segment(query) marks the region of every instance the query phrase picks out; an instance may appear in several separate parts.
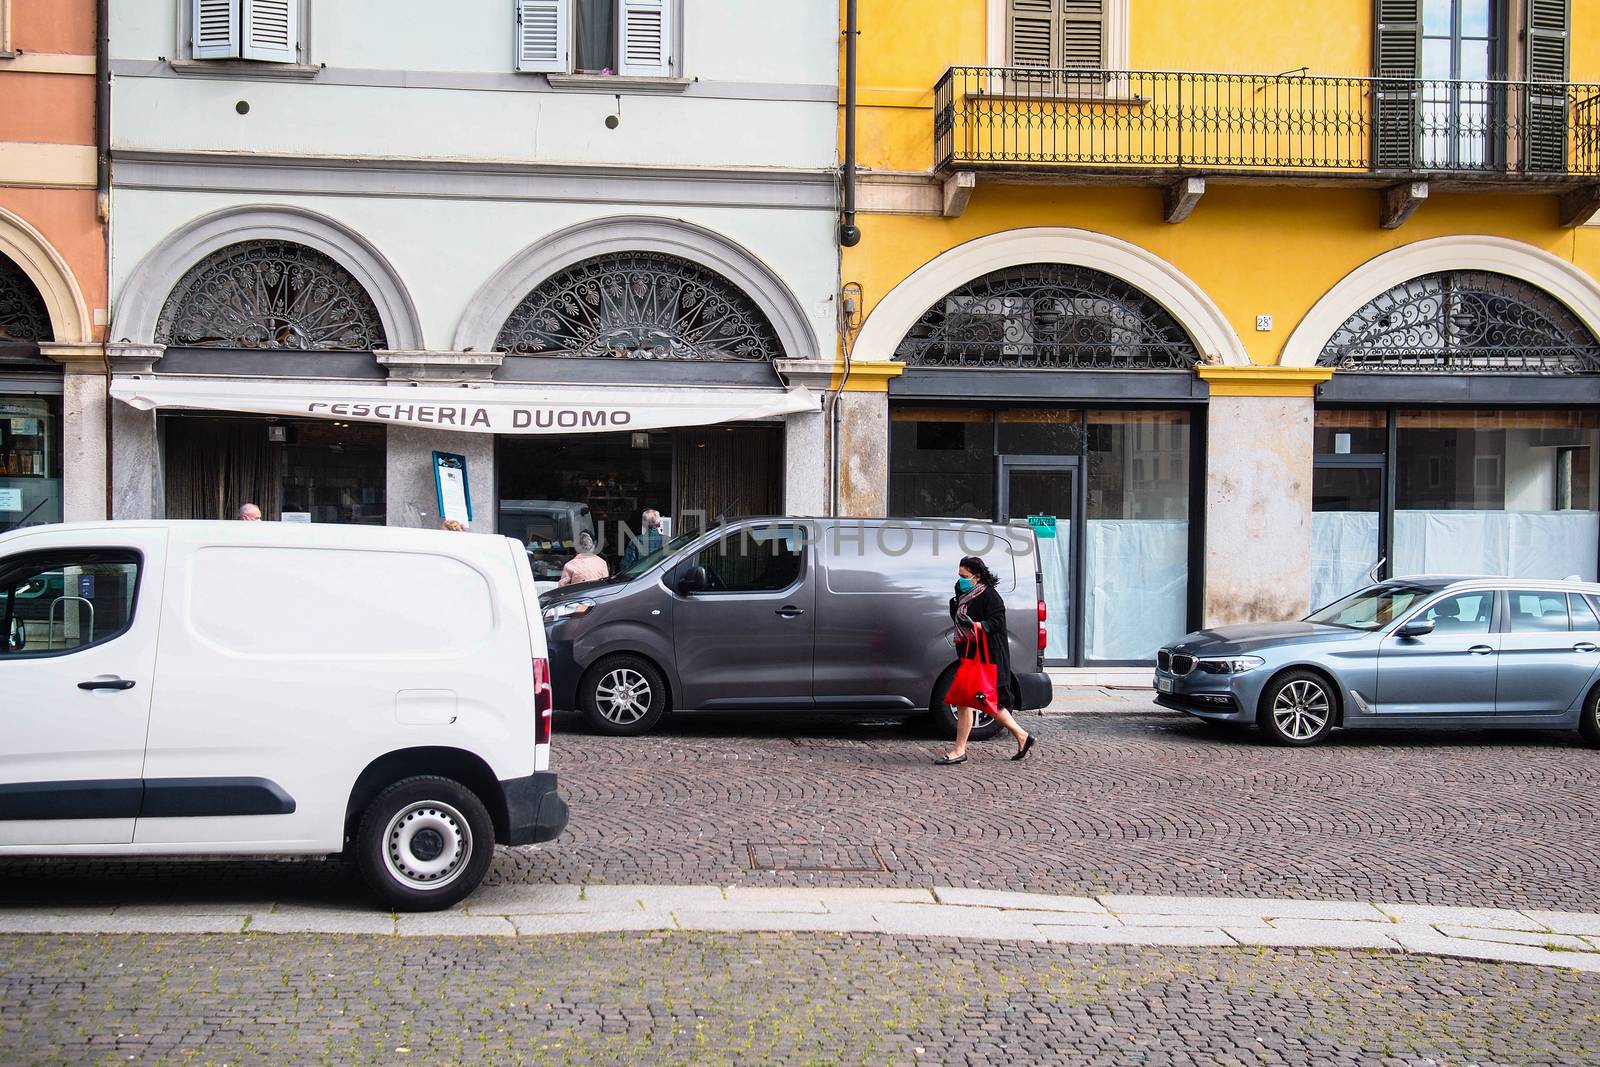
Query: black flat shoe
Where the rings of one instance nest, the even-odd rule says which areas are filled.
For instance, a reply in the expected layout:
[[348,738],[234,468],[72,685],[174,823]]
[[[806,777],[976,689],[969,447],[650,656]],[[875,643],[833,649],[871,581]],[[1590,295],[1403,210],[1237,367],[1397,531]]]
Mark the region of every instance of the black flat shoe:
[[945,766],[959,764],[967,761],[968,757],[965,753],[959,756],[953,757],[947,755],[933,760],[934,765]]
[[1035,735],[1030,734],[1017,753],[1009,758],[1013,761],[1020,761],[1026,758],[1026,757],[1035,744],[1037,739]]

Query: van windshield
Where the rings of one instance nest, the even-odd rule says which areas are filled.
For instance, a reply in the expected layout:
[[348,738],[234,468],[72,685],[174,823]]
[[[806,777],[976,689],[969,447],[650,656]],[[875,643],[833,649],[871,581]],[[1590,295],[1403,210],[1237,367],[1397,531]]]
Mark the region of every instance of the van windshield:
[[681,534],[664,543],[654,551],[640,558],[631,564],[618,570],[613,576],[612,580],[617,581],[630,580],[648,571],[664,559],[676,553],[700,536],[699,532]]

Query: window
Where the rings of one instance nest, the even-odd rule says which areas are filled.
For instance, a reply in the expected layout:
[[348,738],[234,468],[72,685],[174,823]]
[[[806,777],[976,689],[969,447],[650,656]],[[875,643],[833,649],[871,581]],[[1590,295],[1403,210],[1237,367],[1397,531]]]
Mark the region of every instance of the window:
[[1434,620],[1436,633],[1473,634],[1487,634],[1490,630],[1493,618],[1493,593],[1487,591],[1459,595],[1441,600],[1422,613],[1421,618]]
[[801,575],[804,559],[803,537],[800,529],[790,526],[759,526],[737,530],[699,553],[695,565],[706,568],[708,579],[707,591],[736,593],[781,591],[794,584]]
[[1508,595],[1510,603],[1510,633],[1565,631],[1569,630],[1569,616],[1565,594],[1554,592],[1512,590]]
[[61,397],[52,396],[17,395],[0,394],[0,532],[22,527],[62,521],[62,462]]
[[139,567],[137,557],[128,552],[90,551],[67,556],[57,555],[13,562],[0,571],[0,632],[6,636],[0,643],[0,655],[47,655],[67,653],[115,638],[127,630],[132,620]]
[[0,0],[0,56],[10,55],[11,51],[10,30],[10,0]]
[[674,77],[679,71],[677,37],[678,0],[516,0],[516,70],[528,72],[659,78]]
[[1588,600],[1583,596],[1576,594],[1569,594],[1569,604],[1571,612],[1571,627],[1573,631],[1588,632],[1600,631],[1600,621]]
[[190,0],[188,33],[189,53],[195,60],[240,59],[269,63],[302,64],[306,0]]

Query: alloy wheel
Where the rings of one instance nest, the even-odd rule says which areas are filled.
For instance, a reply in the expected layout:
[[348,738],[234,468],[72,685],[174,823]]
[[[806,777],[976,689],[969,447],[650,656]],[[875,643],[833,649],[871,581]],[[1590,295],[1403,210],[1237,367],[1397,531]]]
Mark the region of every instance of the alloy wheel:
[[466,819],[453,806],[435,801],[422,801],[405,805],[391,820],[386,831],[384,855],[388,871],[398,881],[412,889],[434,890],[450,884],[459,876],[472,852],[472,834]]
[[1331,713],[1330,701],[1324,689],[1315,682],[1304,679],[1296,679],[1285,684],[1274,699],[1272,713],[1275,725],[1284,736],[1294,741],[1305,742],[1317,737],[1327,726]]
[[617,668],[604,675],[595,688],[595,707],[606,720],[618,726],[631,726],[645,717],[652,707],[654,696],[649,680],[632,668]]

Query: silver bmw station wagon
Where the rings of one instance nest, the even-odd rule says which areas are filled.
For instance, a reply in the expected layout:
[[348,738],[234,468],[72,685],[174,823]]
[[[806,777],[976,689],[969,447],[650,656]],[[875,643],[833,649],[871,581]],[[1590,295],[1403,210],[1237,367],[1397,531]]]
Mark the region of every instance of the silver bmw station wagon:
[[1589,743],[1600,747],[1600,584],[1506,578],[1419,576],[1389,580],[1356,592],[1296,622],[1230,626],[1194,632],[1159,650],[1155,680],[1156,703],[1212,722],[1257,723],[1265,737],[1282,745],[1305,746],[1324,740],[1334,728],[1420,727],[1578,729]]

